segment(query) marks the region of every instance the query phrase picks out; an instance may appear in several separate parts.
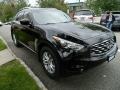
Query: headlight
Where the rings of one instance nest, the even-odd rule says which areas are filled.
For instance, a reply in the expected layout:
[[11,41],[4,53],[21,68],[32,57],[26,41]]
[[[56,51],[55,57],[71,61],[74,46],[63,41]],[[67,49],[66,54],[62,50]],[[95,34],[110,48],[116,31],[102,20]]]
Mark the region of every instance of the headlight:
[[71,49],[77,51],[78,51],[84,48],[84,46],[70,41],[60,38],[56,36],[53,36],[53,40],[58,44],[60,44],[61,47],[67,49]]

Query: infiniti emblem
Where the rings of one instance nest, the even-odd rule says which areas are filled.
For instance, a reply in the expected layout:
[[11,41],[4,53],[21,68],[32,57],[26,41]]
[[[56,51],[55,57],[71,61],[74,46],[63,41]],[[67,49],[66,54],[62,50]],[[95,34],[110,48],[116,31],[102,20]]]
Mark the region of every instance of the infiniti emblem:
[[102,42],[103,40],[103,38],[101,38],[100,37],[99,42]]

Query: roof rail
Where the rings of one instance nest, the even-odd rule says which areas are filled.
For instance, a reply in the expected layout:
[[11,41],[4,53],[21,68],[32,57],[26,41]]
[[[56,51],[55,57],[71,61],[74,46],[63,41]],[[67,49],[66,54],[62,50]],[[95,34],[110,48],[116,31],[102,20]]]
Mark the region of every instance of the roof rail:
[[25,8],[21,8],[20,11],[23,11],[21,10],[32,8],[30,7],[23,7]]
[[[19,10],[21,11],[25,9],[37,8],[39,8],[41,7],[25,7],[21,9]],[[57,9],[55,8],[47,8],[48,9]],[[43,9],[44,9],[46,8],[40,8]]]
[[21,9],[20,10],[20,11],[25,9],[36,8],[40,8],[38,7],[25,7]]

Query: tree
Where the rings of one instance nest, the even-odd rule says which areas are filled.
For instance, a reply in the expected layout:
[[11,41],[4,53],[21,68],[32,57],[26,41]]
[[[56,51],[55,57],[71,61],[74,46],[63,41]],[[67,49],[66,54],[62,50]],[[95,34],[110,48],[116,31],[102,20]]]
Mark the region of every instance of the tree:
[[16,4],[17,13],[21,8],[25,7],[29,6],[28,5],[26,0],[17,0],[17,6]]
[[22,8],[28,6],[26,0],[4,0],[4,1],[0,3],[0,20],[4,22],[8,21],[14,16],[15,16],[16,13]]
[[64,0],[39,0],[37,1],[39,6],[43,8],[56,8],[65,12],[67,12],[67,6],[64,2]]
[[88,8],[89,8],[93,10],[98,14],[101,12],[108,11],[109,10],[110,11],[115,10],[119,10],[120,8],[120,4],[119,0],[88,0],[86,1]]

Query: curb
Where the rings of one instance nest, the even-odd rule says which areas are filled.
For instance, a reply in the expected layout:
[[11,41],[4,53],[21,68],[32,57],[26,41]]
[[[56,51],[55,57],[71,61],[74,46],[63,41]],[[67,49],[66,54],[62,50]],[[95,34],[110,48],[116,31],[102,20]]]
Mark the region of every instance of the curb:
[[5,40],[0,36],[0,40],[1,38],[5,44],[6,44],[7,48],[12,55],[14,57],[16,57],[14,58],[20,61],[20,62],[25,68],[29,75],[33,78],[40,89],[44,90],[48,90],[42,82],[32,71],[20,58],[17,58],[17,57],[12,51]]

